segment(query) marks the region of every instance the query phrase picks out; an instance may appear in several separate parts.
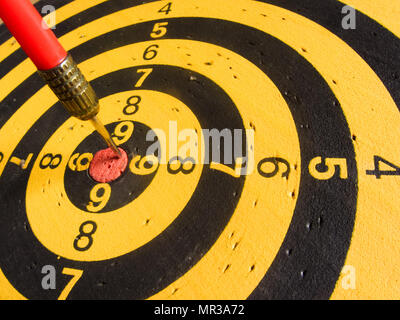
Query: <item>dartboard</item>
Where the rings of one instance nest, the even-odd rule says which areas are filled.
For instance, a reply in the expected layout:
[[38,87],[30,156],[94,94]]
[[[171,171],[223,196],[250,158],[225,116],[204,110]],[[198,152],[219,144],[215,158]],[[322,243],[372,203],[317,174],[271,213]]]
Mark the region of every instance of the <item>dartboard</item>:
[[[141,1],[133,0],[53,0],[34,4],[39,11],[48,4],[55,8],[55,34],[77,63],[99,96],[101,105],[99,116],[128,158],[127,168],[120,177],[108,182],[97,182],[88,172],[94,155],[105,146],[90,123],[70,117],[37,73],[35,68],[3,25],[0,32],[0,299],[335,299],[398,298],[400,294],[399,251],[400,124],[399,35],[398,17],[400,6],[397,2],[364,0],[343,1],[329,0],[278,1],[220,0]],[[219,133],[219,141],[199,134],[195,147],[212,144],[212,160],[199,162],[183,153],[172,152],[186,147],[193,133]],[[53,269],[56,285],[50,288],[43,285]],[[149,148],[157,149],[153,157],[148,155]]]

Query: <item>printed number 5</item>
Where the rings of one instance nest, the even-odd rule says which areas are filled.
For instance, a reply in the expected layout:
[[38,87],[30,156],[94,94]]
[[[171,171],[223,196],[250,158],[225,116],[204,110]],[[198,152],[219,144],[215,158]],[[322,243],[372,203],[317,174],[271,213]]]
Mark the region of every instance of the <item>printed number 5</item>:
[[160,38],[164,36],[167,32],[167,28],[166,27],[168,24],[168,22],[160,22],[162,23],[157,23],[155,24],[152,32],[150,35],[152,38]]
[[324,173],[317,170],[316,166],[322,163],[322,157],[316,157],[310,161],[309,166],[309,171],[311,175],[316,179],[321,180],[328,180],[332,178],[335,174],[337,165],[339,167],[340,175],[340,179],[348,179],[347,160],[343,158],[325,158],[325,162],[327,169]]

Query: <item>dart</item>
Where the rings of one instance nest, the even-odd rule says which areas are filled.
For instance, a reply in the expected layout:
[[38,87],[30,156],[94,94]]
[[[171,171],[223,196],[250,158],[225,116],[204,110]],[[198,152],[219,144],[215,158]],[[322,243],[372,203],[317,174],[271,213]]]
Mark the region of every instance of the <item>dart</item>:
[[[398,299],[400,295],[400,106],[400,27],[398,20],[400,1],[292,0],[157,0],[29,0],[42,18],[18,17],[28,0],[0,0],[0,10],[10,29],[18,22],[21,42],[26,52],[35,44],[28,57],[0,19],[0,300],[109,300],[148,301],[155,306],[143,311],[160,316],[256,314],[251,300],[333,300]],[[118,147],[121,157],[104,144],[99,134]],[[176,306],[186,300],[193,301],[191,311]],[[21,8],[7,20],[13,5]],[[45,28],[55,28],[54,35]]]
[[70,54],[67,53],[54,34],[45,24],[41,16],[29,0],[0,0],[0,17],[31,60],[37,68],[40,76],[48,85],[58,98],[70,115],[84,121],[90,121],[96,130],[118,157],[121,157],[121,153],[115,144],[106,128],[97,116],[99,112],[99,100],[95,92],[89,82],[87,81]]

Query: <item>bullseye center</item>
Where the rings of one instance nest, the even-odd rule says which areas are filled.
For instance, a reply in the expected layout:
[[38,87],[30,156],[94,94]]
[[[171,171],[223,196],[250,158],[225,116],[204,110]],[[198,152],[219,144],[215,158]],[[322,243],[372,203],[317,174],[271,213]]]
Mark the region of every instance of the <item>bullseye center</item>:
[[98,151],[91,162],[89,169],[89,173],[92,178],[96,181],[102,183],[106,183],[111,182],[115,180],[120,177],[125,170],[127,166],[128,162],[128,157],[126,153],[122,148],[118,148],[121,153],[121,157],[118,157],[111,148],[109,148]]

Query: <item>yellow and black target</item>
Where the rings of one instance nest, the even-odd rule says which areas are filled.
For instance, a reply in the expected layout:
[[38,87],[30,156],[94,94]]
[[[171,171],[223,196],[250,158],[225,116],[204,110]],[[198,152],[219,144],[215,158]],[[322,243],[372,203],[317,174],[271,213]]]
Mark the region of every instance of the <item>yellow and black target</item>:
[[[103,143],[89,124],[69,117],[50,90],[35,72],[35,68],[3,26],[0,35],[0,299],[336,299],[399,298],[400,280],[398,247],[400,232],[400,132],[399,27],[397,22],[400,6],[397,2],[362,0],[286,1],[212,0],[148,1],[126,0],[55,0],[50,3],[56,7],[56,35],[75,59],[101,99],[100,115],[118,145],[129,154],[129,167],[121,177],[110,183],[97,183],[87,174],[90,162]],[[251,152],[255,159],[234,156],[232,163],[217,162],[199,163],[183,156],[168,158],[165,164],[148,158],[145,151],[156,141],[164,147],[174,134],[187,128],[198,132],[215,129],[236,138],[235,132],[244,132],[242,150]],[[55,266],[58,284],[54,290],[43,290],[43,266]],[[342,28],[343,9],[347,4],[357,9],[355,29]],[[149,142],[148,132],[166,132],[165,136],[159,135]],[[242,174],[244,160],[252,170]],[[171,154],[161,147],[162,155]]]

